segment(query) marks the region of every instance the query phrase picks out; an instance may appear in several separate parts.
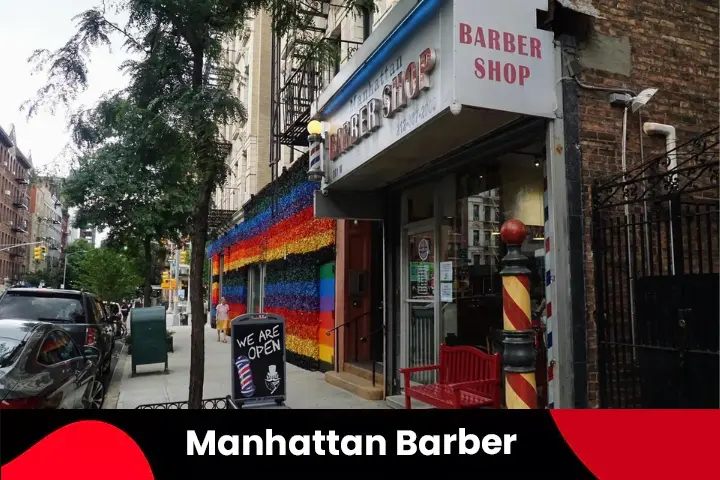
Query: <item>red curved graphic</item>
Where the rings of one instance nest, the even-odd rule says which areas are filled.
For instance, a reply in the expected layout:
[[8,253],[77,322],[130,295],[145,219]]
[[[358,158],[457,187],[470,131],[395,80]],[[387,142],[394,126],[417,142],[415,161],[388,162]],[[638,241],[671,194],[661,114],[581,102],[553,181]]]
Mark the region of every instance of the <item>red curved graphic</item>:
[[0,476],[4,480],[22,480],[46,478],[52,478],[56,480],[77,480],[79,476],[84,477],[83,473],[97,472],[104,480],[154,480],[153,473],[145,456],[133,439],[123,431],[112,425],[98,421],[81,421],[63,427],[48,435],[15,459],[0,468]]
[[720,410],[552,410],[552,416],[559,430],[574,453],[599,480],[615,480],[647,478],[657,479],[702,478],[717,475],[717,433],[720,429]]

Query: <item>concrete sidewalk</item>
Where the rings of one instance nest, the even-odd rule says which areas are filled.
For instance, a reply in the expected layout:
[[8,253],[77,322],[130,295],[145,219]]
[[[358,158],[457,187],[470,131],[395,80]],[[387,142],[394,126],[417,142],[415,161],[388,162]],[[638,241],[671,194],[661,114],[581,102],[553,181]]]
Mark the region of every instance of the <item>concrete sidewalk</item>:
[[[174,326],[172,315],[167,315],[168,329],[175,331],[174,340],[174,353],[169,353],[169,374],[163,374],[164,364],[141,366],[137,366],[137,377],[131,378],[131,364],[130,357],[124,349],[106,399],[105,408],[132,409],[139,405],[180,401],[187,401],[188,395],[190,357],[190,326]],[[309,371],[287,364],[287,406],[294,409],[388,409],[384,401],[368,401],[327,383],[323,373]],[[208,323],[205,332],[205,377],[203,399],[224,397],[230,393],[231,372],[230,367],[230,343],[218,343],[216,331],[211,329]]]

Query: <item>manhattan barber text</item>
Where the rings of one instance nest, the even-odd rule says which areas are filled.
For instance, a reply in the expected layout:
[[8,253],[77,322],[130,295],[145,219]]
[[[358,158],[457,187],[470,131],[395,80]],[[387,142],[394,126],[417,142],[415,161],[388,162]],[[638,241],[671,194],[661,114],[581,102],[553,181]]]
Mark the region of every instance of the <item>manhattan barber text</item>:
[[[210,430],[201,435],[192,430],[187,431],[187,455],[221,455],[226,456],[249,455],[290,455],[294,456],[325,455],[340,456],[387,455],[387,439],[382,435],[339,435],[333,430],[325,432],[317,430],[312,434],[294,435],[287,437],[273,433],[271,429],[266,429],[264,435],[225,435],[217,436],[215,430]],[[426,456],[449,455],[475,455],[479,454],[492,455],[508,455],[512,453],[513,443],[517,441],[517,434],[489,434],[481,436],[466,432],[464,428],[460,428],[457,433],[449,434],[417,435],[413,430],[398,430],[395,437],[396,455],[421,455]]]

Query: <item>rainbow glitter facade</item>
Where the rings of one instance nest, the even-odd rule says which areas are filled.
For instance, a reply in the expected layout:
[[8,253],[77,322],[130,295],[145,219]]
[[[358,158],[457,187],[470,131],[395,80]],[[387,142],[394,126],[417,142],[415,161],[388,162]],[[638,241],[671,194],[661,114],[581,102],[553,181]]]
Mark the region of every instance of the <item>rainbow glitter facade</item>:
[[[315,219],[313,212],[313,192],[319,187],[316,183],[307,181],[306,161],[298,161],[272,185],[265,188],[243,209],[245,220],[209,246],[207,252],[213,263],[213,310],[222,295],[230,304],[230,318],[247,313],[248,269],[259,264],[265,264],[265,282],[263,292],[264,311],[281,315],[286,319],[288,362],[311,369],[326,369],[332,366],[334,338],[325,334],[334,324],[335,281],[334,276],[335,246],[335,224],[333,220]],[[215,278],[215,265],[219,267],[222,254],[222,274]]]

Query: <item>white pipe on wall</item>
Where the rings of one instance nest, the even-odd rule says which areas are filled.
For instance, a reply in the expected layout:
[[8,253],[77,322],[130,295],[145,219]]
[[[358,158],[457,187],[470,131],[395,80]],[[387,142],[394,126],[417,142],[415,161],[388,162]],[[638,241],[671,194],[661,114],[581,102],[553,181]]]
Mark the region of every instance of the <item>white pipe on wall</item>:
[[[644,133],[650,136],[664,136],[666,140],[666,151],[668,159],[668,171],[676,170],[677,166],[677,157],[676,146],[677,140],[675,127],[670,125],[650,122],[646,122],[643,126]],[[673,276],[675,273],[674,242],[672,227],[670,230],[671,269]],[[675,173],[672,177],[672,183],[674,187],[677,182],[677,176]],[[673,214],[672,209],[670,206],[670,218]]]

